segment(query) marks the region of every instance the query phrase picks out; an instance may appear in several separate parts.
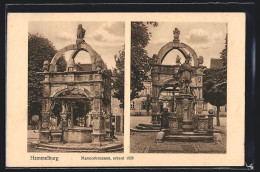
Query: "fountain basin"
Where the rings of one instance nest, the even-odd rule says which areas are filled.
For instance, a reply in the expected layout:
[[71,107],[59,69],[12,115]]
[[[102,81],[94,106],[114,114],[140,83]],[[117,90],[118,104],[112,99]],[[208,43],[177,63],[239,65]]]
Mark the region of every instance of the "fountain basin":
[[84,127],[75,127],[71,128],[68,128],[64,129],[63,134],[63,141],[67,143],[91,143],[92,141],[92,137],[91,132],[92,134],[93,130],[92,128]]

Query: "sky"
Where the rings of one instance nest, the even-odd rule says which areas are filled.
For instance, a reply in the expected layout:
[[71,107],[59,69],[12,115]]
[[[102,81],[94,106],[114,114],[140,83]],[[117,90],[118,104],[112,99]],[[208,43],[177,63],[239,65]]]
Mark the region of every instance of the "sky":
[[[173,40],[173,32],[174,28],[178,28],[180,31],[180,37],[179,35],[180,42],[184,43],[190,46],[196,53],[198,57],[203,55],[204,61],[203,66],[210,67],[210,58],[220,58],[220,52],[224,49],[225,45],[225,39],[227,32],[227,23],[200,23],[196,22],[192,23],[191,22],[187,23],[178,23],[162,22],[158,22],[158,27],[153,27],[152,25],[148,25],[148,30],[153,34],[148,45],[146,48],[148,54],[151,58],[154,54],[158,54],[158,53],[162,46]],[[178,54],[181,58],[181,62],[184,63],[184,58],[182,54],[177,50],[172,50],[165,58],[162,64],[167,64],[171,65],[175,64],[175,59]]]
[[[118,53],[123,48],[125,41],[125,29],[124,22],[67,22],[61,21],[63,22],[52,21],[54,22],[29,22],[28,32],[34,34],[38,33],[49,39],[53,44],[58,51],[68,45],[76,43],[76,36],[78,24],[82,24],[83,27],[86,31],[84,40],[98,53],[107,65],[109,69],[115,68],[114,55]],[[75,61],[76,63],[79,62],[83,64],[86,63],[91,63],[88,53],[82,51],[76,56]],[[68,59],[73,51],[69,51],[64,54],[65,56],[65,60],[69,60]]]

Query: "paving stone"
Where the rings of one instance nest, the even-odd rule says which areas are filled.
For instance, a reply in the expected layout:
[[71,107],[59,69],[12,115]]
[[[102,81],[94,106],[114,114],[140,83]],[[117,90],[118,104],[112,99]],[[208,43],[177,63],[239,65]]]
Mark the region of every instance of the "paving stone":
[[193,142],[168,141],[165,141],[161,143],[155,143],[156,133],[137,133],[137,132],[133,135],[131,135],[130,140],[131,153],[142,153],[147,152],[148,148],[147,146],[151,146],[149,148],[149,153],[225,153],[226,151],[226,136],[225,132],[222,132],[222,141],[217,143],[212,141],[208,142],[199,141]]

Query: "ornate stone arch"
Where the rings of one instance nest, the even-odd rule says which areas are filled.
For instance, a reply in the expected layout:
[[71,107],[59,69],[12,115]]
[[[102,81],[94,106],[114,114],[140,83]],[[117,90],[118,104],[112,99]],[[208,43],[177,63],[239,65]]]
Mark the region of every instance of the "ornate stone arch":
[[55,66],[59,58],[66,52],[71,50],[75,50],[74,51],[71,56],[68,63],[68,65],[70,61],[73,60],[79,51],[83,50],[89,53],[89,54],[91,58],[92,66],[92,70],[96,70],[96,66],[103,67],[104,65],[103,61],[98,53],[88,44],[84,42],[85,43],[77,44],[72,44],[65,47],[58,51],[52,59],[51,63],[50,64],[49,72],[54,72],[55,70]]
[[[177,81],[176,78],[171,78],[166,80],[161,84],[161,89],[159,91],[159,95],[161,93],[163,88],[168,87],[166,86],[170,84],[171,85],[175,85],[177,88],[179,85],[178,79]],[[172,82],[174,83],[171,83]]]
[[168,53],[174,49],[176,49],[180,51],[184,56],[186,59],[188,55],[187,52],[188,51],[190,55],[193,59],[194,63],[194,66],[198,66],[198,58],[196,52],[189,46],[183,43],[178,43],[170,42],[168,43],[161,48],[158,54],[158,57],[157,64],[162,64],[163,61],[165,57]]
[[171,84],[169,83],[174,82],[174,84],[179,84],[179,81],[175,78],[170,78],[166,80],[161,84],[163,86],[167,84]]
[[67,91],[73,91],[73,90],[78,92],[78,93],[83,95],[90,99],[91,99],[92,95],[91,97],[91,93],[86,89],[78,86],[76,87],[72,87],[68,88],[68,87],[63,88],[65,87],[60,87],[53,92],[50,96],[52,98],[58,97],[59,95]]

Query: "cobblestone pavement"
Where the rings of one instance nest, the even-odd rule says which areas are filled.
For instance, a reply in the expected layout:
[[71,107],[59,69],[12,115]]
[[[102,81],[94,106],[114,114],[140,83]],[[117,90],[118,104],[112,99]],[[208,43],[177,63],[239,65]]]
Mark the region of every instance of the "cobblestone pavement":
[[190,142],[170,141],[165,141],[161,143],[156,143],[155,140],[157,132],[131,132],[130,144],[131,146],[131,153],[226,153],[226,133],[225,128],[222,127],[217,129],[221,129],[222,141],[220,142],[210,141],[212,142],[204,142],[200,141],[194,142]]

